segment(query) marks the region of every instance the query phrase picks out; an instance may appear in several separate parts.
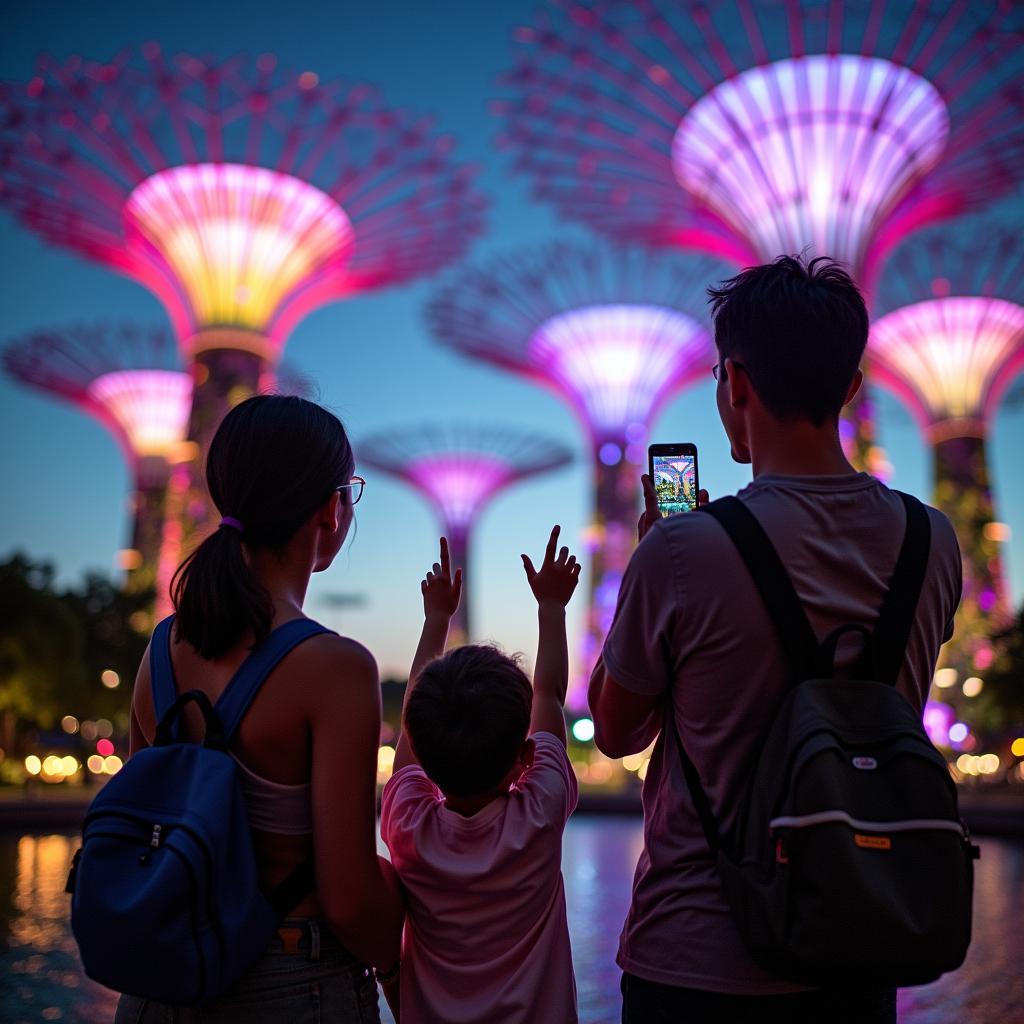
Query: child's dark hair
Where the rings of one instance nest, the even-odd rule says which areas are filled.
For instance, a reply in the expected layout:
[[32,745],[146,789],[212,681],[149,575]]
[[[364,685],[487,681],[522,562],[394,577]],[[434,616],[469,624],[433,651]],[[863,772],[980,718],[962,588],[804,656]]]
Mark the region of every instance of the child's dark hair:
[[285,545],[335,489],[351,480],[355,457],[343,426],[336,416],[316,404],[295,396],[261,395],[245,400],[226,414],[211,443],[206,464],[206,477],[210,495],[221,515],[239,521],[242,530],[225,526],[214,530],[178,568],[171,586],[176,615],[176,636],[192,645],[203,658],[212,659],[227,652],[249,633],[257,643],[268,635],[273,614],[271,598],[250,569],[243,551],[243,542],[248,548],[279,549]]
[[839,414],[867,343],[869,322],[865,301],[848,273],[836,261],[820,256],[805,264],[792,256],[781,256],[771,263],[746,269],[738,275],[708,290],[714,315],[715,339],[720,358],[729,357],[743,366],[764,406],[779,419],[802,418],[818,426]]
[[456,796],[475,796],[493,789],[512,768],[528,735],[532,703],[532,686],[516,660],[487,645],[467,645],[454,650],[425,666],[405,707],[404,722],[412,746],[426,774],[444,793]]

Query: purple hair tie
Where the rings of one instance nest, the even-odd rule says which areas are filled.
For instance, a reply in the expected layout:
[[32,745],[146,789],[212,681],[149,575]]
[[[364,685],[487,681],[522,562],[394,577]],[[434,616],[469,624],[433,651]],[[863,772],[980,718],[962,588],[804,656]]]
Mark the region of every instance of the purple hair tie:
[[226,526],[237,530],[240,534],[244,533],[243,523],[236,518],[229,516],[223,516],[218,526],[218,528]]

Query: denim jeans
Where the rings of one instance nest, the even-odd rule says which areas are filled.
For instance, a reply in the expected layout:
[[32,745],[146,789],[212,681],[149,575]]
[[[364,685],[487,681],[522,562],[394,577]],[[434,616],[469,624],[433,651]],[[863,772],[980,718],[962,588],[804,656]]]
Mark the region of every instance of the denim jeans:
[[623,997],[622,1024],[761,1024],[896,1024],[896,989],[867,986],[841,990],[823,989],[782,995],[760,996],[741,996],[665,985],[647,981],[627,973],[622,978],[621,989]]
[[122,994],[115,1017],[115,1024],[295,1024],[380,1024],[376,981],[372,971],[356,962],[324,925],[314,921],[286,921],[263,956],[248,970],[229,993],[199,1007],[179,1007]]

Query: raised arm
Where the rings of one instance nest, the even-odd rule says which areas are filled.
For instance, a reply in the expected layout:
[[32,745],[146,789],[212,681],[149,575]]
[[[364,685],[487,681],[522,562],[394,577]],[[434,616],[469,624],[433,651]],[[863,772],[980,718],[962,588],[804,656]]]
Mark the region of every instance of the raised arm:
[[[403,722],[405,708],[421,672],[428,663],[443,654],[450,621],[458,607],[462,588],[462,569],[458,568],[452,577],[447,539],[443,536],[440,540],[440,561],[434,563],[432,569],[421,582],[424,607],[424,624],[412,664],[403,702]],[[393,768],[395,772],[409,764],[416,764],[418,760],[403,728],[397,746]]]
[[530,732],[543,731],[555,735],[563,744],[567,743],[563,710],[568,683],[568,653],[565,622],[565,608],[577,585],[581,567],[565,546],[555,555],[560,528],[556,524],[551,533],[539,572],[526,554],[521,555],[528,581],[538,603],[538,623],[539,629],[538,650],[534,674],[534,692]]

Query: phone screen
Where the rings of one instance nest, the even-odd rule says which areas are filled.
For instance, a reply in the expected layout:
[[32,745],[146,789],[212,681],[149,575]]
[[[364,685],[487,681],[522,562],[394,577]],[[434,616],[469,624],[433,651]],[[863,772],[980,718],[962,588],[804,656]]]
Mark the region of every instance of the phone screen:
[[650,475],[655,487],[659,509],[663,517],[696,509],[698,501],[697,446],[690,444],[673,445],[651,445],[649,451]]

